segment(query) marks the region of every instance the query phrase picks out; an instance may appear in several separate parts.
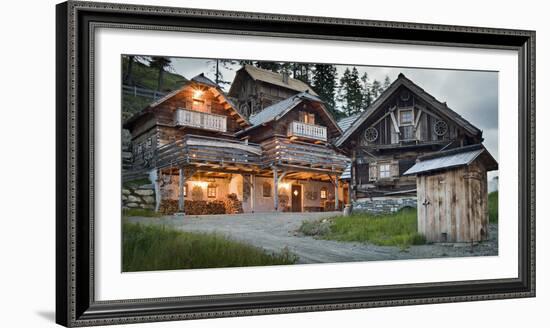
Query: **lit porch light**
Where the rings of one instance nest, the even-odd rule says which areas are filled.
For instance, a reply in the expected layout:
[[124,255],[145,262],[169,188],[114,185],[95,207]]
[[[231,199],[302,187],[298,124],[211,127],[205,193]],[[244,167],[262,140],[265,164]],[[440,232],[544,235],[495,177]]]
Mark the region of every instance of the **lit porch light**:
[[199,89],[195,89],[193,94],[194,98],[201,98],[203,94],[203,91]]

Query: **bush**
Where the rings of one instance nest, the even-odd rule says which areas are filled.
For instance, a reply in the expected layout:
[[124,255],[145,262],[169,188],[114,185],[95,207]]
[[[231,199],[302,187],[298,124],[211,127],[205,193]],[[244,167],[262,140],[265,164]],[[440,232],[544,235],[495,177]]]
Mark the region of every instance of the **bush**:
[[488,198],[488,204],[489,222],[492,223],[498,223],[498,191],[493,192],[489,193]]
[[186,232],[174,230],[164,226],[139,224],[123,222],[123,236],[122,259],[124,272],[183,269],[232,267],[276,265],[294,264],[299,259],[286,248],[280,253],[274,254],[244,243],[231,240],[223,236],[212,234]]

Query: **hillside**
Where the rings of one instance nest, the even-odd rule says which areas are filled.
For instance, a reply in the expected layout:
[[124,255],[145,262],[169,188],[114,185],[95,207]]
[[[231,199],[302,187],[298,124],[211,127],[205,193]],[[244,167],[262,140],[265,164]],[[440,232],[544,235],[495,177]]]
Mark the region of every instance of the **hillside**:
[[[132,79],[131,84],[142,88],[153,90],[151,91],[157,90],[158,84],[158,69],[151,67],[139,62],[134,62],[132,70]],[[135,113],[146,107],[154,99],[143,97],[123,94],[122,101],[122,119],[125,120]],[[166,93],[175,90],[188,80],[186,78],[178,74],[170,72],[165,72],[163,76],[163,81],[162,92]],[[128,57],[122,57],[122,70],[121,81],[126,76],[128,65]]]

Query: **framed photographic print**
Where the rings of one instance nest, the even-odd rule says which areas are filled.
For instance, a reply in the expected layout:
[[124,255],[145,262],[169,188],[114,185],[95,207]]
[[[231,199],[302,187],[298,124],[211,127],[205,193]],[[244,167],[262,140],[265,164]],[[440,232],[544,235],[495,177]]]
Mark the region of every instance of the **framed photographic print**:
[[526,297],[535,296],[535,31],[236,12],[70,1],[57,5],[57,322],[67,327],[359,308]]

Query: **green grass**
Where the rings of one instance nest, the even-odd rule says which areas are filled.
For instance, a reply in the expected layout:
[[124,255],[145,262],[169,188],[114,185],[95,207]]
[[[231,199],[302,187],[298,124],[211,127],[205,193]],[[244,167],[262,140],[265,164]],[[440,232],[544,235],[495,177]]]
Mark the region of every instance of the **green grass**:
[[488,194],[488,202],[489,222],[492,223],[498,223],[498,191],[495,191]]
[[241,242],[237,242],[215,234],[206,234],[177,231],[164,226],[146,225],[123,222],[123,272],[138,271],[207,268],[257,266],[295,264],[298,258],[286,249],[281,254],[270,254],[261,249]]
[[359,213],[346,217],[341,216],[323,220],[317,221],[304,222],[299,230],[306,235],[316,236],[320,238],[339,241],[356,242],[368,242],[382,246],[398,246],[402,248],[406,248],[411,245],[418,245],[426,243],[425,237],[417,233],[417,214],[416,209],[404,209],[392,214],[376,215],[365,213]]
[[151,184],[151,181],[147,178],[142,178],[140,179],[139,179],[127,181],[124,182],[123,185],[124,188],[138,187],[142,185]]
[[[134,62],[132,70],[132,77],[134,82],[139,86],[153,90],[157,90],[158,84],[158,74],[159,72],[157,68],[153,68],[139,62]],[[163,82],[162,86],[163,92],[175,90],[181,86],[186,80],[186,78],[178,74],[170,72],[165,72],[163,75]],[[123,78],[126,74],[128,58],[124,56],[122,60],[122,76]]]
[[143,217],[161,217],[162,215],[161,213],[146,209],[134,208],[130,208],[128,209],[123,209],[123,216],[126,217],[136,216]]

